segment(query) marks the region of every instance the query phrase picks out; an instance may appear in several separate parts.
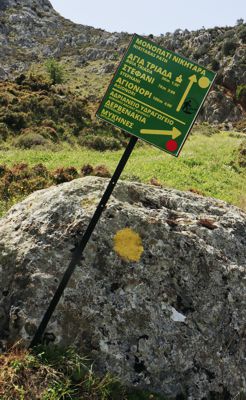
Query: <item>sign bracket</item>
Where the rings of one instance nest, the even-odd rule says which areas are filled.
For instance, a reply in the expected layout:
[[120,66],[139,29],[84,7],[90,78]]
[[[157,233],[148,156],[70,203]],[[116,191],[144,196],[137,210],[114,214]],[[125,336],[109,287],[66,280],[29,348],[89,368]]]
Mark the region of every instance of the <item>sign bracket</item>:
[[76,267],[80,261],[84,250],[102,214],[117,182],[131,154],[138,139],[136,136],[131,136],[130,140],[107,187],[87,228],[82,238],[76,247],[69,265],[63,276],[57,289],[51,301],[29,346],[29,348],[33,348],[42,342],[43,335],[49,322],[72,275]]

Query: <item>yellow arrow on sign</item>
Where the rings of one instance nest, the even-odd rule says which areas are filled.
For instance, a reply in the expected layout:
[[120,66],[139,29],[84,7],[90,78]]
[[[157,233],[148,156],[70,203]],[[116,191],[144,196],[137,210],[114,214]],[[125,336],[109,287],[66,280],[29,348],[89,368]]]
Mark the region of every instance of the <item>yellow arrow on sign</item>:
[[141,129],[140,132],[142,134],[146,134],[163,135],[172,136],[172,139],[176,139],[178,137],[182,134],[177,128],[173,127],[172,131],[155,130],[147,129]]
[[186,99],[193,85],[193,84],[197,82],[197,78],[196,75],[193,75],[189,77],[190,82],[187,87],[184,93],[176,110],[178,112],[180,111],[182,106],[183,106],[184,102]]

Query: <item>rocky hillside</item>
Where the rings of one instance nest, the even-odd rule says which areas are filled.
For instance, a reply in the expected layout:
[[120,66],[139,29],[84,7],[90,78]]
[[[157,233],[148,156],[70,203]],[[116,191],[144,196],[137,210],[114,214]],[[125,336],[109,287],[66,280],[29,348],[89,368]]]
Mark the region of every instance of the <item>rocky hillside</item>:
[[[94,102],[98,102],[110,79],[112,74],[130,39],[130,35],[126,33],[109,33],[99,29],[73,23],[59,15],[48,0],[1,0],[0,9],[0,41],[1,47],[0,76],[1,80],[11,79],[29,68],[31,64],[43,62],[45,58],[55,57],[61,61],[75,81],[79,78],[76,88],[83,96],[88,97]],[[201,114],[199,119],[214,123],[233,122],[241,120],[245,117],[246,100],[246,25],[242,21],[234,27],[216,28],[206,30],[202,29],[197,31],[180,30],[157,37],[150,36],[155,42],[194,60],[199,63],[218,72],[216,85],[210,95]]]

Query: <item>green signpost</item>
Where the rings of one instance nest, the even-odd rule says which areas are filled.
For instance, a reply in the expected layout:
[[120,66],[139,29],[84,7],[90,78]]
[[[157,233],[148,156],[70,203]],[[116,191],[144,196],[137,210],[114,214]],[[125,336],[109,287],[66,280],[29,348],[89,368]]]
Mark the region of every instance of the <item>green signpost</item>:
[[101,215],[138,139],[138,137],[177,157],[215,78],[216,74],[168,50],[164,49],[152,42],[135,34],[132,40],[97,112],[97,116],[104,120],[113,124],[133,135],[130,140],[108,185],[82,238],[77,245],[74,251],[70,262],[30,344],[30,348],[38,345],[44,338],[45,330],[74,271],[81,259],[84,250],[92,234]]
[[215,78],[215,73],[171,51],[167,50],[140,36],[135,34],[111,82],[97,112],[98,117],[128,132],[173,155],[178,156],[202,105],[208,93]]

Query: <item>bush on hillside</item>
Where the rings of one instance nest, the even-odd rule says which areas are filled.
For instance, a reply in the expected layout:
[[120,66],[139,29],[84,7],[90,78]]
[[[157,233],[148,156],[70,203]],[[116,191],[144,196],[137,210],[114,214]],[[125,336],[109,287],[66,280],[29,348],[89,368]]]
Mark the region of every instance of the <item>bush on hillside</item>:
[[20,148],[29,149],[36,146],[48,146],[52,144],[53,143],[58,143],[59,141],[57,133],[55,129],[50,127],[45,126],[41,126],[39,127],[35,127],[27,128],[21,131],[21,135],[15,140],[15,146]]
[[41,122],[42,126],[52,128],[56,130],[57,130],[57,125],[53,120],[49,119],[45,119]]
[[49,77],[53,85],[60,84],[64,82],[64,70],[61,64],[59,63],[54,59],[50,59],[46,61],[45,66],[47,71],[49,75]]
[[71,181],[79,176],[78,172],[77,171],[74,167],[70,167],[64,168],[63,167],[55,170],[52,174],[52,178],[54,182],[54,183],[59,184]]
[[30,132],[22,135],[17,138],[15,142],[15,146],[24,149],[29,149],[36,146],[44,146],[49,144],[49,141],[46,139],[41,135],[37,133]]
[[242,119],[234,123],[234,125],[233,125],[236,131],[242,132],[246,132],[246,118],[245,118],[243,119]]
[[5,165],[0,165],[0,202],[12,203],[19,201],[25,196],[37,190],[49,187],[53,184],[59,184],[71,181],[81,176],[93,175],[103,177],[110,177],[111,175],[106,165],[97,165],[95,168],[89,164],[84,165],[79,172],[75,167],[71,166],[58,168],[51,173],[42,163],[37,164],[32,167],[25,163],[17,163],[11,169]]
[[214,59],[213,59],[211,63],[211,67],[213,71],[218,71],[220,68],[220,62],[218,60]]
[[243,140],[239,147],[238,152],[238,163],[240,167],[246,167],[246,140]]
[[36,190],[42,189],[46,187],[50,186],[51,182],[49,178],[49,175],[45,177],[37,174],[24,163],[20,163],[14,165],[11,169],[2,164],[0,167],[0,200],[7,202],[14,199],[18,200],[18,199],[31,193]]
[[242,18],[238,19],[237,18],[236,25],[240,25],[244,24],[244,19]]
[[246,108],[246,85],[239,85],[236,90],[236,99],[241,103],[244,108]]
[[29,118],[28,119],[28,114],[24,112],[17,112],[9,110],[7,110],[5,115],[2,118],[2,122],[6,123],[7,126],[15,131],[19,131],[27,126]]
[[199,47],[198,48],[193,55],[193,56],[196,60],[198,59],[204,55],[208,53],[209,48],[209,44],[208,43],[204,43],[206,44],[203,44]]
[[7,174],[8,170],[7,166],[3,164],[0,164],[0,178],[1,178],[5,175]]
[[21,74],[15,78],[15,82],[19,85],[22,85],[26,79],[26,75],[25,74]]
[[223,53],[225,56],[232,55],[234,54],[237,47],[237,45],[234,41],[230,40],[226,40],[223,45],[223,49],[222,47]]
[[114,138],[115,137],[99,136],[93,135],[89,135],[84,137],[82,136],[79,137],[79,144],[82,146],[88,147],[88,148],[100,151],[111,150],[118,150],[121,148],[121,144],[118,139]]
[[246,26],[245,26],[240,30],[238,35],[240,39],[241,39],[244,44],[246,43]]
[[48,179],[50,176],[50,174],[47,168],[41,163],[39,163],[32,167],[31,171],[34,176],[38,176]]
[[41,91],[41,90],[45,91],[49,91],[50,89],[51,84],[47,77],[40,73],[31,70],[28,77],[21,84],[29,88],[33,91]]
[[225,32],[224,32],[223,37],[224,41],[226,39],[234,39],[235,37],[235,31],[234,29],[230,29],[228,30]]
[[0,97],[0,106],[2,106],[7,107],[10,101],[10,99],[8,95],[6,94],[2,94]]
[[88,164],[85,164],[81,169],[81,175],[84,176],[92,175],[94,170],[92,165]]
[[[1,90],[0,97],[6,99],[0,105],[0,123],[4,124],[5,129],[1,126],[0,138],[4,140],[8,137],[30,133],[34,133],[42,136],[46,139],[56,143],[60,140],[72,143],[78,142],[82,145],[101,151],[108,150],[117,150],[126,145],[128,141],[128,136],[119,129],[102,122],[92,120],[88,110],[88,104],[87,100],[81,98],[64,89],[60,96],[53,86],[46,90],[38,90],[33,91],[30,81],[24,76],[19,78],[18,82],[22,82],[21,87],[15,83],[8,83],[1,86]],[[32,147],[29,136],[26,149]],[[33,141],[33,146],[37,145],[38,136]],[[25,144],[21,138],[20,143],[24,149]]]
[[104,177],[107,178],[111,177],[111,174],[108,168],[106,167],[108,166],[103,165],[99,165],[94,168],[93,175],[100,177]]
[[6,124],[2,123],[0,123],[0,142],[3,141],[5,141],[7,138],[9,133],[8,126],[7,128]]

